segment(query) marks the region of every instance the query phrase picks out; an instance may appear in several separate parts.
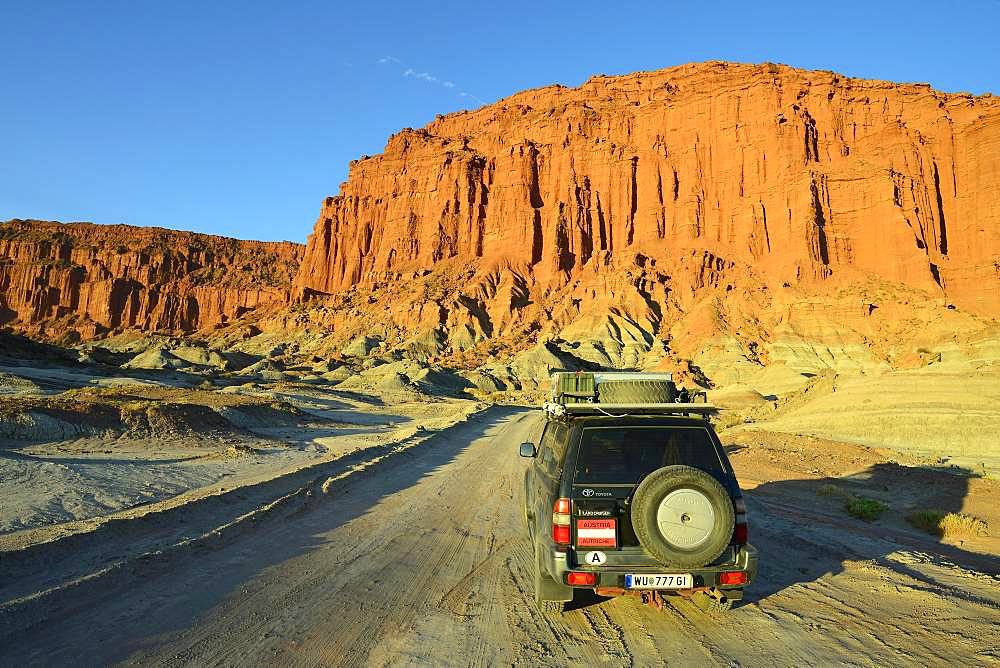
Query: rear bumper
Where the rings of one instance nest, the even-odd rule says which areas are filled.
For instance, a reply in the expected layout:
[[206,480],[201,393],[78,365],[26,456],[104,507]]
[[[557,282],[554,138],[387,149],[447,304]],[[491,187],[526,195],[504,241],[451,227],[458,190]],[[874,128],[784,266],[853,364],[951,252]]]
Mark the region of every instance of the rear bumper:
[[[692,569],[672,567],[668,564],[661,564],[648,558],[643,559],[641,565],[635,563],[634,554],[610,552],[605,553],[609,562],[601,566],[595,566],[576,563],[575,552],[564,552],[554,549],[547,552],[552,556],[547,565],[552,576],[557,582],[566,583],[566,573],[573,571],[594,572],[597,576],[597,587],[612,588],[624,588],[626,574],[661,573],[679,572],[690,573],[694,576],[695,587],[705,587],[731,591],[740,590],[753,583],[758,571],[758,550],[751,545],[747,544],[730,552],[723,562]],[[719,585],[719,577],[722,572],[742,571],[748,574],[746,584],[730,585]],[[633,561],[632,565],[618,563],[627,559]],[[594,588],[595,584],[577,587],[580,588]]]

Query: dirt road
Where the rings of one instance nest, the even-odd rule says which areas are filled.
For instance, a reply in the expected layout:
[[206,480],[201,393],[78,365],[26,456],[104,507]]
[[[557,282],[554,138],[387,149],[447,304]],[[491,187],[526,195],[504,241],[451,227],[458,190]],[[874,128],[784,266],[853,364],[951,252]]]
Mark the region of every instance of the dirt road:
[[201,550],[130,584],[68,607],[26,631],[2,641],[0,664],[133,663],[147,665],[398,665],[403,664],[674,665],[997,665],[1000,661],[1000,592],[997,560],[881,532],[854,520],[807,512],[772,487],[750,495],[751,539],[762,551],[761,574],[747,601],[724,618],[714,618],[683,602],[660,613],[631,599],[585,600],[559,618],[545,617],[532,606],[529,555],[519,514],[523,461],[517,457],[517,443],[537,437],[536,415],[511,409],[493,409],[370,473],[347,477],[332,485],[327,496],[305,508],[263,521],[257,528],[215,549]]

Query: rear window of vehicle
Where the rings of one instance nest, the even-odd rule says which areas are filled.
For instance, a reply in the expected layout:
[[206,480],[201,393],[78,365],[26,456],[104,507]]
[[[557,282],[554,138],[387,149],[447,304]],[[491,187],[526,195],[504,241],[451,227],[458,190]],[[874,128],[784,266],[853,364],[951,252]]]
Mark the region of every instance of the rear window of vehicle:
[[575,479],[576,484],[634,484],[656,469],[672,465],[685,465],[711,472],[723,472],[723,468],[708,431],[699,427],[595,427],[584,429],[579,454]]

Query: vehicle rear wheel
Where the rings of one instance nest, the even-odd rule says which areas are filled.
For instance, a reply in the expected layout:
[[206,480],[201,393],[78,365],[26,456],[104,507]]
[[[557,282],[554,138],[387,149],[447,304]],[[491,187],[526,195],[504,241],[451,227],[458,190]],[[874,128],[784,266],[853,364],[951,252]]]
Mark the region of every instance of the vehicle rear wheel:
[[724,614],[730,611],[734,605],[734,601],[720,594],[716,597],[704,592],[697,592],[691,599],[700,609],[712,615],[719,615]]
[[[536,607],[542,612],[548,614],[561,614],[565,609],[566,601],[549,599],[543,597],[555,587],[560,587],[545,571],[542,562],[542,556],[536,545],[535,549],[534,568],[534,590]],[[570,597],[572,597],[572,589],[567,587]]]
[[654,557],[665,564],[685,568],[693,568],[709,564],[721,555],[730,542],[735,522],[735,514],[733,504],[725,488],[709,473],[692,467],[679,465],[663,467],[651,473],[640,483],[633,496],[631,514],[633,527],[641,545]]
[[537,606],[542,613],[549,614],[562,614],[565,610],[565,603],[561,601],[556,601],[542,600],[537,602]]

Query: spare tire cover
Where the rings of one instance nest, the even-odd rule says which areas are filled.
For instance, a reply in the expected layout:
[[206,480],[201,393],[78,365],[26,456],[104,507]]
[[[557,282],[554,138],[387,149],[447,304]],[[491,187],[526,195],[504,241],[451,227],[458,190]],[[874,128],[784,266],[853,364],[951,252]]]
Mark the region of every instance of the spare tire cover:
[[640,482],[633,496],[631,511],[633,528],[640,543],[651,555],[665,564],[688,568],[703,566],[712,562],[719,557],[730,543],[735,523],[734,507],[727,491],[716,478],[706,472],[692,467],[679,465],[665,467],[655,470]]

